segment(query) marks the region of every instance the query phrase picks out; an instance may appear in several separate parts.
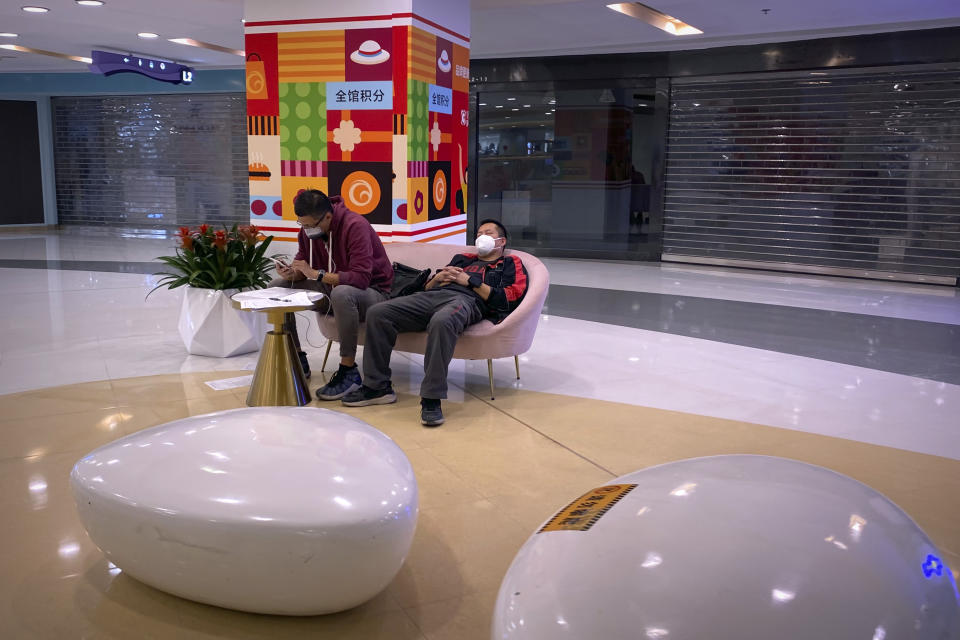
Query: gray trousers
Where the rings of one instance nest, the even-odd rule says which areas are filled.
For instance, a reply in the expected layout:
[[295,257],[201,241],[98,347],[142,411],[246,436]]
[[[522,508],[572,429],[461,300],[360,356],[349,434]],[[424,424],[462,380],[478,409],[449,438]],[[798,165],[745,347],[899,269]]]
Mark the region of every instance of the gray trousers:
[[[291,282],[282,278],[276,278],[268,286],[285,287],[296,289],[304,289],[323,292],[326,296],[315,304],[315,310],[321,313],[332,312],[338,330],[341,358],[352,358],[356,356],[359,327],[370,307],[387,299],[385,294],[374,288],[360,289],[347,285],[331,286],[317,281],[305,279]],[[285,317],[285,327],[293,336],[294,342],[298,351],[302,351],[297,331],[295,315],[289,312]]]
[[421,398],[442,399],[447,397],[447,382],[448,368],[458,338],[468,326],[480,321],[482,317],[477,299],[465,293],[439,288],[393,299],[370,308],[366,317],[366,334],[363,361],[364,385],[374,389],[382,389],[391,382],[390,358],[398,333],[426,330],[428,335],[424,361],[425,374],[420,391]]

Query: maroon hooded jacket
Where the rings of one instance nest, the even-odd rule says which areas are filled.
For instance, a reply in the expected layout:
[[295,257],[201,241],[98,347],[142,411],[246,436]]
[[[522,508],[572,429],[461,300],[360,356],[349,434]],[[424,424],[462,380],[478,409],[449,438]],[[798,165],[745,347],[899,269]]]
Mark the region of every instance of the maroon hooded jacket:
[[[364,217],[348,209],[340,196],[331,196],[329,200],[332,206],[333,216],[329,232],[333,261],[332,272],[339,274],[339,283],[362,289],[372,287],[389,294],[393,278],[392,265],[376,232]],[[298,235],[299,249],[294,259],[308,261],[313,268],[328,271],[328,255],[326,243],[319,238],[309,240],[302,228]]]

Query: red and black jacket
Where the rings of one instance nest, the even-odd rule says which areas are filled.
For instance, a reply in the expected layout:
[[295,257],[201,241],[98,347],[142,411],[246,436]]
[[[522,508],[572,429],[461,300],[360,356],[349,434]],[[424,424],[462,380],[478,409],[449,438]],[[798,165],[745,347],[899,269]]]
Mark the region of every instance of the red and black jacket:
[[453,283],[446,285],[443,289],[454,289],[468,293],[477,299],[484,318],[496,323],[500,322],[519,305],[527,290],[528,284],[527,272],[520,259],[514,255],[505,255],[492,262],[483,261],[475,254],[456,254],[447,266],[461,267],[466,273],[478,275],[492,290],[486,302],[472,288]]

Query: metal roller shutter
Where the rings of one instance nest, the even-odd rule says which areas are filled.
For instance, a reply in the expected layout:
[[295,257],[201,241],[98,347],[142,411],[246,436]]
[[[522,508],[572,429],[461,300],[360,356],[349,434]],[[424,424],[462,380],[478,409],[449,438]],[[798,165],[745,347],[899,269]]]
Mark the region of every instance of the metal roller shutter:
[[672,87],[665,193],[664,260],[746,266],[954,284],[960,272],[960,71],[955,68],[911,68],[869,72],[816,72],[675,81]]
[[170,228],[203,223],[231,225],[249,220],[245,99],[243,94],[180,94],[168,95],[58,97],[53,99],[55,163],[58,213],[60,224],[119,225],[140,228]]

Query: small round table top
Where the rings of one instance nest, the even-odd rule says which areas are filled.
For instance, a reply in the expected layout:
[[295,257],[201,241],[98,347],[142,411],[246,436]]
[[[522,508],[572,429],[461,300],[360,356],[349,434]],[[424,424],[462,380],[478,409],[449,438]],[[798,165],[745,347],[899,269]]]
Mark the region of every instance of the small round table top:
[[258,308],[242,309],[240,301],[231,298],[231,303],[233,308],[245,311],[258,311],[263,312],[280,311],[286,313],[291,313],[313,309],[314,305],[307,306],[301,305],[281,305],[262,308]]

